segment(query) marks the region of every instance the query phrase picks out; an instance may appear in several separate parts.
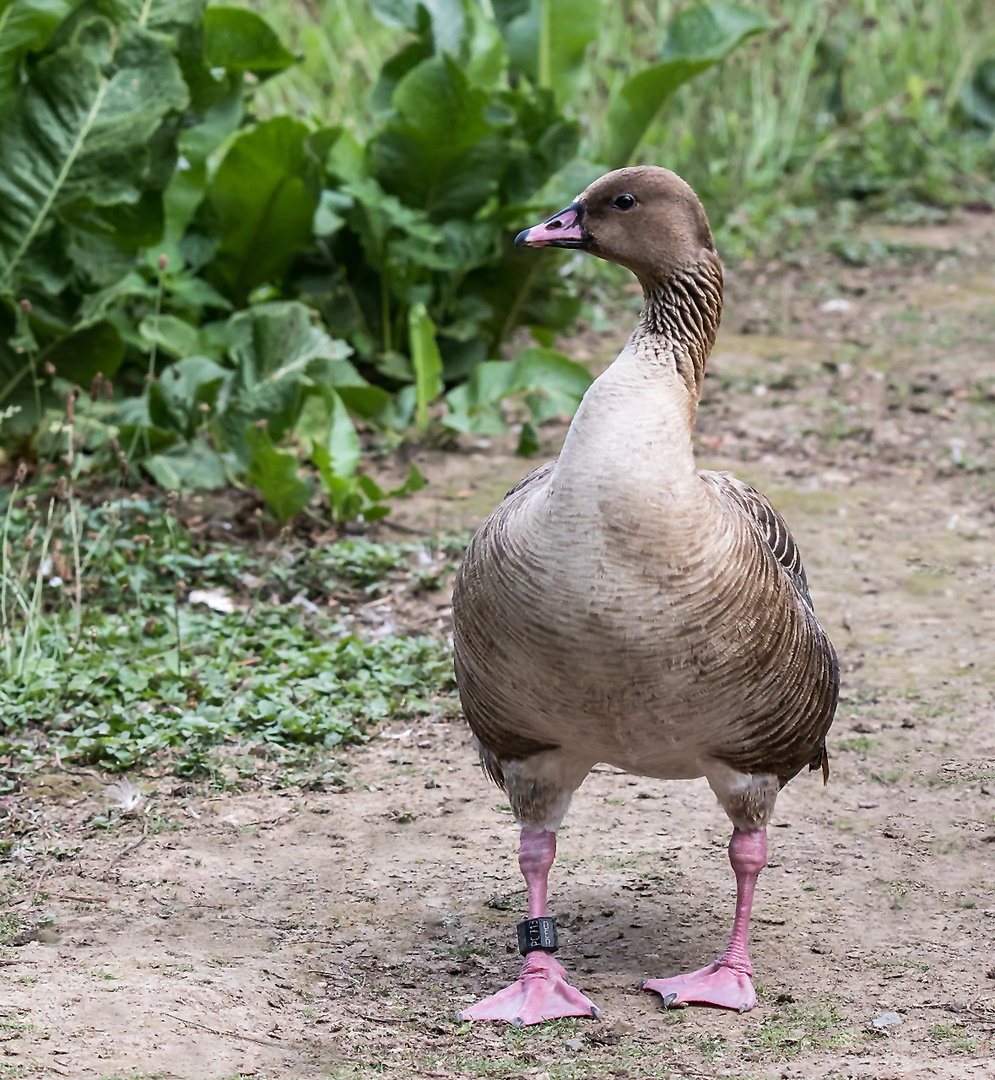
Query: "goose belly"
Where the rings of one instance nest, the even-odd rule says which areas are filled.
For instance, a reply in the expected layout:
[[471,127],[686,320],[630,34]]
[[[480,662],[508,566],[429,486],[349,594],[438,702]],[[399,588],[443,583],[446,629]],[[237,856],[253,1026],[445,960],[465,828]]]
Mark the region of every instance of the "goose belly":
[[748,580],[716,570],[716,561],[690,551],[681,560],[648,557],[653,553],[622,551],[607,544],[566,546],[557,559],[505,558],[496,549],[478,551],[455,596],[457,669],[467,717],[481,741],[499,753],[502,732],[551,745],[643,775],[678,778],[701,775],[708,759],[766,763],[768,744],[776,744],[774,757],[805,756],[807,745],[790,749],[794,719],[803,725],[807,704],[828,676],[818,653],[818,624],[808,619],[778,573],[756,573]]

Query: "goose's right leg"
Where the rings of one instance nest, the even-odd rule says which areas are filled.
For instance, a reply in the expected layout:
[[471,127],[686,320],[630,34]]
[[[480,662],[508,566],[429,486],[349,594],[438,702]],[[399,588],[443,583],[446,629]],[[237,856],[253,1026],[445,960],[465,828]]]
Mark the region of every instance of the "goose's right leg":
[[[519,935],[525,958],[519,978],[511,985],[460,1013],[458,1020],[502,1020],[517,1026],[530,1025],[558,1017],[579,1016],[598,1017],[598,1010],[587,997],[567,983],[566,970],[554,959],[555,934],[547,907],[548,875],[555,856],[556,832],[523,827],[518,863],[527,884],[529,919],[524,925],[526,941]],[[537,943],[544,940],[553,947],[545,950]]]
[[548,878],[556,853],[556,832],[566,812],[573,792],[587,775],[591,762],[574,760],[559,749],[540,752],[519,761],[499,761],[482,748],[481,757],[491,775],[500,778],[521,828],[519,865],[528,889],[528,920],[518,925],[519,947],[525,958],[519,977],[512,985],[461,1012],[459,1019],[500,1020],[519,1026],[535,1024],[549,1019],[572,1016],[598,1017],[598,1009],[582,994],[568,984],[566,970],[555,960],[556,931],[547,906]]

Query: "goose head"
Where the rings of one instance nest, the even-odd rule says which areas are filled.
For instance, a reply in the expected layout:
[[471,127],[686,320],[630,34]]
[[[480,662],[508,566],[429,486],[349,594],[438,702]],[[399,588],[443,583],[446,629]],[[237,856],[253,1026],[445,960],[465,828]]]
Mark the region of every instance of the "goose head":
[[562,247],[579,249],[628,268],[642,284],[646,302],[637,333],[655,348],[661,345],[688,359],[688,365],[677,364],[692,395],[700,394],[705,365],[717,332],[722,306],[722,271],[705,211],[691,187],[672,171],[652,165],[618,169],[597,179],[566,208],[545,221],[521,232],[514,243],[523,247]]
[[535,247],[553,246],[580,249],[630,269],[648,290],[674,277],[718,261],[707,216],[692,188],[672,171],[654,165],[618,169],[596,180],[567,207],[541,223],[521,232],[516,239],[516,246]]

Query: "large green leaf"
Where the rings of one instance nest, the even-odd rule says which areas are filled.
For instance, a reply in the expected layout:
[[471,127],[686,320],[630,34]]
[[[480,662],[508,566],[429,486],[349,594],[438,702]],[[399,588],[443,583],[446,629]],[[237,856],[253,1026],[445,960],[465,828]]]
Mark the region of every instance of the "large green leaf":
[[164,429],[175,428],[187,439],[192,439],[197,429],[204,421],[201,404],[213,409],[222,386],[231,379],[231,372],[203,356],[190,356],[167,367],[150,389],[149,402],[149,414],[152,424]]
[[23,56],[29,51],[40,52],[48,43],[57,27],[81,0],[0,0],[0,103],[17,89],[17,69]]
[[593,381],[591,374],[584,366],[551,349],[538,347],[527,347],[519,353],[514,363],[513,375],[507,392],[531,391],[535,390],[568,395],[579,402]]
[[354,476],[361,456],[360,440],[345,405],[337,392],[331,389],[323,391],[329,419],[326,436],[321,445],[327,452],[327,457],[315,458],[316,464],[331,475],[341,479],[348,479]]
[[[35,356],[34,369],[43,382],[42,401],[55,397],[47,388],[48,380],[42,374],[48,364],[55,368],[55,376],[88,389],[98,372],[109,378],[115,374],[124,356],[125,346],[115,326],[108,321],[101,321],[59,338]],[[22,409],[16,425],[20,430],[37,421],[34,390],[31,379],[31,364],[26,352],[18,353],[4,342],[0,348],[0,408],[14,403]],[[0,320],[1,328],[6,320]]]
[[38,357],[39,364],[51,363],[58,377],[88,389],[98,372],[107,378],[114,377],[124,357],[124,345],[116,327],[110,321],[102,321],[62,337],[40,353]]
[[303,378],[311,362],[317,358],[341,362],[351,351],[347,344],[330,337],[326,331],[313,323],[310,310],[299,301],[277,301],[254,306],[233,316],[229,321],[230,354],[239,369],[244,386],[250,387],[267,380],[276,381],[290,377]]
[[313,482],[298,476],[299,462],[292,454],[279,451],[274,445],[268,431],[253,426],[245,433],[252,455],[247,474],[247,481],[259,489],[277,520],[282,524],[306,505],[314,491]]
[[115,305],[134,297],[141,297],[154,303],[157,293],[156,288],[148,282],[137,272],[131,271],[111,285],[89,295],[81,306],[78,313],[78,325],[83,326],[104,318]]
[[93,7],[107,17],[117,26],[122,27],[128,24],[134,24],[169,36],[171,48],[179,48],[178,36],[185,31],[196,26],[201,22],[207,0],[95,0]]
[[267,77],[284,70],[296,62],[293,54],[289,52],[266,21],[256,13],[242,8],[212,6],[207,9],[204,18],[204,60],[210,67],[252,72],[258,77]]
[[692,5],[675,16],[668,25],[661,61],[631,77],[611,96],[606,123],[607,136],[601,156],[613,169],[628,163],[664,101],[676,89],[691,78],[722,60],[746,39],[776,25],[762,12],[737,4],[714,0]]
[[217,285],[240,306],[244,304],[250,291],[259,284],[282,279],[294,256],[311,245],[312,224],[319,197],[315,160],[308,150],[309,127],[288,117],[276,117],[239,136],[230,147],[208,189],[206,199],[213,213],[220,244],[212,269]]
[[445,397],[449,412],[443,421],[444,426],[458,431],[482,434],[500,434],[507,428],[499,404],[504,398],[514,395],[525,395],[532,422],[537,423],[559,414],[572,415],[593,380],[586,368],[549,348],[530,347],[521,351],[514,362],[494,361],[478,365],[468,381],[450,391]]
[[189,97],[178,65],[163,41],[137,26],[123,31],[97,16],[79,24],[70,43],[41,60],[13,108],[3,114],[0,127],[0,295],[16,292],[20,279],[33,273],[32,255],[55,223],[57,211],[75,199],[106,207],[135,201],[141,196],[142,176],[152,161],[150,141],[166,115],[185,106]]
[[469,379],[448,392],[445,399],[450,413],[442,421],[444,426],[461,432],[488,435],[504,434],[506,424],[498,403],[508,394],[514,378],[515,366],[511,361],[489,361],[476,365]]
[[401,28],[418,33],[423,29],[423,12],[428,14],[432,37],[437,49],[457,55],[462,44],[465,31],[465,14],[462,0],[372,0],[371,7],[377,18],[386,25]]
[[486,116],[491,96],[472,86],[458,64],[450,56],[437,56],[421,62],[400,81],[392,99],[398,115],[388,123],[386,130],[373,141],[371,149],[376,175],[383,188],[409,206],[423,208],[435,219],[473,215],[495,193],[503,168],[503,141]]
[[[61,254],[69,259],[79,287],[88,291],[93,288],[103,289],[111,287],[134,270],[142,248],[159,242],[162,238],[164,221],[161,191],[147,189],[133,202],[122,202],[109,206],[94,206],[84,197],[59,210],[60,227],[56,227],[48,238],[47,245],[61,247]],[[41,253],[37,247],[31,258],[39,263]]]
[[161,347],[179,359],[195,355],[201,351],[201,339],[197,328],[172,315],[151,315],[142,320],[139,331],[143,340],[149,344]]
[[528,76],[534,84],[553,90],[559,102],[570,100],[583,74],[585,54],[588,44],[596,39],[601,24],[602,0],[528,0],[524,3],[508,0],[494,4],[495,14],[507,43],[511,65]]
[[149,472],[158,484],[170,490],[180,490],[215,489],[227,486],[229,481],[223,457],[197,438],[187,443],[181,444],[147,458],[142,463],[142,467]]
[[312,324],[309,309],[297,301],[282,301],[254,306],[233,316],[228,323],[229,355],[236,368],[229,393],[229,403],[219,421],[228,444],[243,463],[248,461],[251,451],[245,441],[246,428],[260,419],[266,419],[271,437],[278,440],[297,422],[306,391],[314,393],[322,385],[338,381],[363,383],[355,370],[344,358],[350,350],[343,342],[333,339],[322,329]]
[[572,416],[593,380],[586,368],[551,349],[536,347],[523,349],[516,359],[511,392],[524,392],[533,424],[559,415]]

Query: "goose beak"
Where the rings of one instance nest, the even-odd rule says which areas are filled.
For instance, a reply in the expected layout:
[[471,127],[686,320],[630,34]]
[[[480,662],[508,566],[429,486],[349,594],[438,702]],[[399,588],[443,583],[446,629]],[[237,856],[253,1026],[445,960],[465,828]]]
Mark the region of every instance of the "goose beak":
[[594,237],[581,226],[585,208],[583,203],[576,201],[567,207],[543,222],[520,232],[515,240],[516,247],[536,247],[551,246],[583,249],[589,247],[593,241]]

